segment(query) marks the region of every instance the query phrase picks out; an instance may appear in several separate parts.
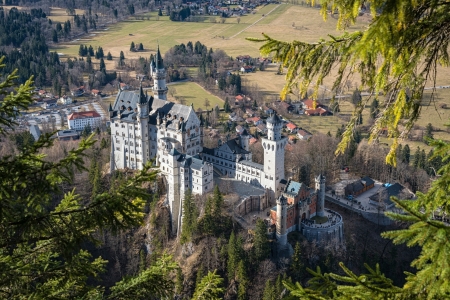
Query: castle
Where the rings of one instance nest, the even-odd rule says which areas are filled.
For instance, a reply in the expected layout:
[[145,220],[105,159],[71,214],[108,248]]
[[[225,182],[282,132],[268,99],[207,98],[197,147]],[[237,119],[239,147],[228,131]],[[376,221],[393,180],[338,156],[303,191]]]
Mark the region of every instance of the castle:
[[[144,93],[142,85],[138,91],[119,90],[113,105],[109,107],[111,134],[111,171],[118,169],[142,169],[147,162],[154,161],[167,185],[166,201],[170,208],[172,232],[179,234],[182,222],[182,210],[185,191],[189,189],[195,194],[201,195],[213,191],[213,176],[214,172],[264,189],[269,202],[274,202],[279,195],[278,201],[285,201],[277,212],[280,216],[281,224],[279,238],[283,239],[292,227],[286,228],[284,213],[288,213],[290,209],[283,197],[289,194],[285,188],[284,154],[287,138],[282,135],[283,121],[274,113],[267,120],[267,137],[261,139],[264,152],[264,164],[259,164],[252,161],[252,154],[249,148],[250,135],[245,131],[237,138],[218,142],[218,146],[212,149],[204,147],[202,139],[203,129],[200,120],[192,107],[167,101],[167,88],[165,80],[166,75],[159,47],[150,64],[150,74],[153,79],[153,96]],[[323,214],[323,202],[320,202],[318,215]],[[294,199],[290,205],[297,207],[298,200]],[[312,217],[314,213],[307,213],[306,218]],[[298,223],[294,222],[297,230],[299,230]],[[289,181],[288,187],[294,183]]]

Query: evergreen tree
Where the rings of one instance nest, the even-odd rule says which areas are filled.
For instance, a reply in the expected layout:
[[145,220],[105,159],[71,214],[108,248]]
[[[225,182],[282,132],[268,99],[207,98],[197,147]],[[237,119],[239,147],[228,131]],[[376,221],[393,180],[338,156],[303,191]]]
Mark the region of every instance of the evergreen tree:
[[224,291],[223,284],[223,280],[220,276],[216,274],[216,270],[213,272],[209,272],[206,276],[202,278],[201,282],[197,285],[192,300],[220,300],[222,295]]
[[428,145],[430,139],[433,139],[433,127],[431,123],[428,123],[426,127],[424,138],[423,137],[424,143]]
[[[365,89],[371,92],[383,91],[388,100],[373,127],[370,139],[375,141],[381,129],[387,126],[393,137],[391,150],[386,157],[386,162],[394,166],[398,138],[410,130],[420,115],[420,106],[426,86],[436,86],[437,68],[439,64],[447,65],[449,54],[447,28],[441,25],[449,20],[449,8],[440,1],[406,1],[369,1],[363,4],[369,5],[373,20],[364,30],[347,33],[314,43],[306,43],[299,41],[292,43],[283,43],[264,35],[262,50],[263,54],[275,53],[273,60],[282,62],[288,69],[286,87],[283,91],[284,96],[298,80],[302,80],[301,88],[307,91],[310,82],[315,82],[317,87],[330,72],[332,66],[339,64],[337,75],[333,72],[334,87],[341,87],[348,74],[358,73]],[[308,299],[445,299],[449,298],[448,265],[450,227],[446,221],[433,217],[438,210],[442,215],[450,215],[448,192],[450,184],[450,144],[442,141],[431,141],[436,156],[441,158],[445,165],[440,170],[442,176],[433,181],[427,194],[416,192],[417,199],[413,201],[391,198],[402,213],[387,213],[394,220],[404,224],[408,222],[409,227],[382,233],[383,237],[391,239],[395,244],[405,243],[409,247],[420,247],[420,253],[412,264],[414,271],[408,272],[403,287],[396,286],[381,271],[378,265],[366,266],[367,272],[358,275],[342,264],[340,274],[329,273],[323,274],[319,268],[310,272],[313,276],[305,289],[299,284],[284,282],[293,298]],[[360,14],[361,1],[350,0],[331,2],[339,17],[337,24],[342,29],[353,23]],[[357,118],[355,112],[337,149],[337,153],[344,153],[352,135]],[[322,5],[323,16],[327,16],[329,5]],[[358,105],[357,111],[365,109]]]
[[352,97],[352,102],[354,105],[358,105],[362,100],[361,92],[357,89],[353,92]]
[[420,149],[421,148],[417,147],[415,152],[414,155],[414,159],[413,164],[414,168],[418,168],[420,164]]
[[135,49],[135,44],[132,40],[130,47],[130,51],[134,51]]
[[[43,134],[31,147],[24,149],[20,155],[0,158],[0,184],[2,189],[0,228],[2,228],[0,236],[0,298],[11,299],[76,299],[101,298],[104,287],[92,282],[88,282],[88,278],[95,278],[105,269],[107,262],[100,257],[94,258],[85,246],[88,241],[100,242],[95,237],[96,233],[102,231],[117,232],[134,228],[142,224],[143,217],[144,199],[150,196],[142,183],[152,183],[156,177],[156,172],[150,170],[150,166],[121,181],[111,178],[114,189],[97,195],[90,201],[77,194],[72,190],[65,192],[60,188],[62,184],[72,185],[75,173],[87,172],[84,159],[86,152],[96,143],[92,136],[80,141],[77,147],[68,151],[66,157],[56,161],[47,159],[43,153],[53,145],[54,141],[50,135]],[[10,75],[0,76],[0,92],[3,96],[0,108],[0,131],[7,139],[17,125],[14,118],[17,109],[26,110],[33,102],[31,92],[33,88],[31,79],[19,86],[14,85],[18,77],[16,72]],[[133,286],[126,280],[119,282],[111,290],[111,298],[116,299],[125,294],[135,299],[134,289],[144,281],[147,293],[156,297],[164,297],[171,295],[171,269],[177,265],[168,257],[161,257],[160,262],[133,278]],[[154,288],[156,280],[159,287]],[[159,288],[165,289],[162,294]]]
[[424,149],[422,149],[420,153],[419,164],[418,162],[418,167],[424,169],[425,171],[427,167],[426,154]]
[[52,40],[54,43],[58,43],[58,35],[56,30],[53,30],[52,35]]
[[79,56],[82,57],[85,55],[84,52],[85,54],[84,50],[84,46],[82,45],[80,45],[78,53]]
[[377,98],[374,98],[374,100],[372,102],[370,110],[370,118],[372,119],[376,119],[379,113],[379,102]]
[[221,216],[222,211],[224,203],[223,196],[220,191],[218,185],[215,185],[213,193],[214,204],[213,209],[213,216],[216,222],[220,222]]
[[138,51],[139,49],[139,51],[143,51],[144,49],[144,47],[142,43],[139,43]]
[[94,50],[92,46],[90,45],[88,49],[88,53],[91,57],[94,56]]
[[228,281],[230,282],[234,279],[237,266],[237,262],[239,261],[238,254],[236,237],[235,236],[234,231],[232,231],[229,239],[228,246],[228,262],[227,260]]
[[125,59],[124,52],[122,51],[120,51],[120,55],[119,58],[120,60],[124,60]]
[[254,241],[253,245],[256,262],[258,263],[264,260],[265,259],[269,258],[270,254],[270,249],[269,242],[267,236],[267,227],[262,219],[258,219],[256,223],[255,233],[254,237]]
[[293,279],[298,281],[299,280],[303,277],[303,267],[304,269],[303,261],[301,255],[301,249],[300,244],[298,241],[295,246],[294,253],[292,257],[292,260],[290,268],[292,274]]
[[402,162],[403,162],[407,164],[411,163],[410,162],[410,148],[408,144],[406,144],[403,148],[401,158],[402,158]]
[[158,12],[158,16],[163,16],[161,8],[159,8]]
[[184,284],[184,277],[181,268],[177,268],[176,277],[175,289],[175,293],[179,295],[182,293]]
[[196,230],[197,226],[198,210],[196,206],[193,197],[192,192],[189,188],[185,193],[183,204],[183,214],[182,229],[181,233],[180,242],[182,245],[191,240],[193,235]]
[[240,260],[237,269],[237,280],[239,284],[238,287],[237,299],[240,300],[245,300],[248,298],[247,295],[248,283],[249,285],[248,279],[247,272],[245,268],[244,260]]
[[109,51],[106,58],[108,60],[112,60],[113,59],[111,54]]
[[214,212],[213,207],[213,203],[214,201],[212,197],[208,196],[207,199],[205,206],[205,211],[204,215],[202,219],[202,228],[204,233],[207,234],[212,234],[214,233],[216,228],[215,225],[213,215]]
[[107,73],[106,72],[106,66],[104,61],[102,57],[100,60],[100,62],[99,67],[101,72]]
[[10,137],[17,147],[19,151],[23,152],[24,151],[31,148],[35,142],[35,140],[33,136],[30,132],[26,131],[15,134],[12,134]]
[[266,281],[265,287],[264,289],[263,296],[262,300],[277,300],[278,298],[276,294],[275,293],[275,288],[271,283],[269,279],[267,280]]
[[198,269],[197,272],[196,277],[196,281],[195,286],[197,287],[199,286],[202,279],[204,275],[204,269],[203,264],[201,264]]

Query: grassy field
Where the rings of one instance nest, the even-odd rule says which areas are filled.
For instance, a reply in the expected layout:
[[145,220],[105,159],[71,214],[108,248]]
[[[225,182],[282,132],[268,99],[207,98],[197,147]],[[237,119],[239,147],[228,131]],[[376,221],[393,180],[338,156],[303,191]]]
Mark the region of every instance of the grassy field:
[[[219,22],[211,23],[208,16],[205,22],[171,22],[167,16],[158,17],[156,12],[149,13],[150,20],[137,20],[131,19],[112,25],[106,30],[100,30],[73,42],[59,45],[54,51],[71,56],[77,56],[79,44],[89,44],[95,47],[102,46],[105,52],[111,51],[112,55],[117,57],[120,51],[124,51],[126,58],[136,58],[140,56],[151,54],[130,52],[129,47],[132,41],[136,43],[143,43],[148,52],[156,51],[156,45],[159,43],[163,53],[176,44],[199,40],[206,45],[215,49],[221,49],[231,56],[246,54],[258,57],[260,44],[245,41],[245,37],[260,37],[262,31],[283,40],[299,39],[313,41],[318,38],[325,37],[330,33],[335,33],[336,20],[332,19],[324,23],[317,9],[286,4],[277,5],[271,4],[259,8],[255,14],[251,14],[238,18],[234,17],[225,19],[225,23],[220,23],[220,18],[214,17]],[[367,22],[363,22],[352,29],[359,29]],[[238,35],[230,39],[230,37],[238,33]],[[269,15],[266,14],[275,8]]]
[[[205,99],[209,100],[210,105],[208,108],[209,110],[218,105],[220,109],[223,107],[224,101],[208,92],[195,82],[186,81],[186,82],[175,83],[168,85],[169,91],[168,96],[169,100],[176,101],[175,98],[181,98],[185,100],[185,104],[189,106],[192,102],[196,111],[199,108],[206,109],[205,105]],[[174,88],[175,90],[172,97],[172,95],[171,95]]]
[[[219,17],[215,17],[216,22],[211,22],[211,17],[207,16],[200,22],[171,22],[167,16],[158,17],[156,12],[146,13],[150,20],[136,20],[132,18],[122,22],[114,24],[103,30],[98,30],[83,38],[66,44],[62,44],[52,49],[67,56],[77,56],[80,44],[91,45],[95,47],[102,46],[105,52],[111,52],[114,58],[112,62],[106,61],[108,71],[114,69],[120,51],[124,52],[126,58],[137,58],[155,53],[158,43],[163,54],[176,44],[199,41],[214,49],[222,49],[229,55],[234,57],[238,55],[248,54],[255,57],[259,56],[259,50],[260,44],[247,41],[246,37],[260,37],[263,32],[284,41],[298,40],[313,42],[330,34],[336,35],[340,34],[336,29],[337,20],[331,17],[325,23],[320,15],[318,9],[304,6],[296,6],[288,4],[272,4],[258,8],[256,13],[238,18],[227,18],[222,24]],[[339,116],[323,117],[292,116],[292,120],[298,125],[307,129],[314,133],[318,132],[335,134],[337,128],[344,124],[352,112],[354,106],[346,101],[341,101],[341,112]],[[244,84],[256,85],[267,101],[273,101],[279,94],[285,82],[285,77],[281,75],[276,75],[277,65],[269,65],[266,70],[248,74],[242,75]],[[435,133],[435,137],[449,139],[444,124],[448,123],[450,116],[450,109],[440,109],[429,103],[428,91],[423,102],[422,114],[417,124],[423,128],[429,123],[440,130]],[[186,104],[194,103],[195,108],[203,107],[205,98],[209,98],[212,107],[217,103],[220,107],[224,104],[220,99],[210,94],[193,82],[183,82],[169,87],[173,87],[177,90],[174,96],[185,98]],[[449,69],[439,68],[437,75],[437,85],[448,85]],[[369,24],[370,19],[362,16],[349,30],[362,30]],[[450,97],[450,90],[442,89],[437,92],[436,103],[443,102]],[[132,41],[144,44],[145,52],[129,52],[129,47]],[[65,12],[61,10],[52,10],[51,18],[64,18]],[[324,86],[330,89],[333,77],[324,79]],[[347,92],[351,93],[359,83],[359,79],[355,77],[352,81],[354,87]],[[363,114],[363,120],[366,125],[369,121],[368,110]],[[189,68],[189,73],[195,76],[196,68]],[[325,97],[331,96],[329,92],[325,92]],[[293,94],[290,99],[297,99]],[[418,144],[422,142],[412,142]]]

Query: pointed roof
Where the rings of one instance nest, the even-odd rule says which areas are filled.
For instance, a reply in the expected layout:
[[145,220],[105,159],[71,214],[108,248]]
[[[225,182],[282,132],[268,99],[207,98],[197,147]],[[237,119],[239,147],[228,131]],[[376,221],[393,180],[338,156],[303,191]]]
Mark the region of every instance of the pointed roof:
[[278,123],[281,123],[282,121],[278,116],[276,113],[274,113],[266,120],[268,124],[269,123],[276,124]]
[[241,136],[250,136],[250,135],[245,128],[240,135]]
[[109,112],[113,111],[111,103],[110,102],[108,110]]
[[142,104],[146,104],[147,102],[147,98],[143,91],[142,83],[142,81],[140,85],[139,98],[139,103]]
[[156,68],[158,69],[163,68],[163,59],[162,59],[159,47],[159,44],[158,47],[156,56],[155,61],[156,59]]

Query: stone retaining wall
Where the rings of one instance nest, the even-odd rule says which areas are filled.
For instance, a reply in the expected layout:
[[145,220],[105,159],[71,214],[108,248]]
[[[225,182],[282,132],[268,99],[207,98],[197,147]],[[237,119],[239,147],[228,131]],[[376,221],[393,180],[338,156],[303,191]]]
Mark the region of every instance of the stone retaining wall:
[[359,214],[371,222],[380,225],[385,225],[383,226],[389,225],[393,223],[393,222],[394,221],[389,218],[382,212],[379,213],[363,211],[349,205],[338,200],[332,198],[328,196],[326,196],[326,201],[328,201],[336,204],[347,209],[355,212]]

